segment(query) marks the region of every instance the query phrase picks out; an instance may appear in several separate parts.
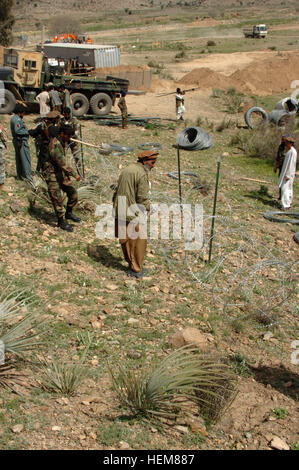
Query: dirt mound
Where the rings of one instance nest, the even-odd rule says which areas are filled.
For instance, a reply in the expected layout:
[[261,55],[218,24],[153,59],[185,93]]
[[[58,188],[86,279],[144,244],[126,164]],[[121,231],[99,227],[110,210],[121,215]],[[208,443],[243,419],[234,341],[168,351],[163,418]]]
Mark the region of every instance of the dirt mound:
[[154,76],[152,79],[151,83],[150,92],[154,93],[171,92],[175,92],[177,87],[176,83],[171,80],[163,79],[158,78]]
[[230,77],[234,84],[234,86],[242,91],[260,94],[272,94],[284,92],[290,89],[292,81],[298,79],[299,75],[299,53],[283,53],[281,55],[265,59],[264,61],[260,61],[254,62],[243,69],[244,70],[234,72]]
[[204,89],[207,88],[220,88],[225,89],[229,87],[233,87],[237,90],[247,93],[253,93],[259,95],[265,95],[285,92],[290,89],[292,81],[298,79],[299,75],[299,53],[286,53],[262,60],[254,61],[241,70],[238,70],[228,76],[212,70],[208,68],[198,68],[191,71],[182,78],[179,83],[186,85],[197,85]]
[[230,78],[226,76],[221,73],[214,71],[209,68],[204,67],[202,68],[197,68],[193,70],[183,77],[179,82],[180,83],[186,85],[197,85],[203,88],[208,88],[217,87],[225,88],[231,86]]
[[150,67],[146,66],[124,65],[119,65],[121,66],[113,67],[104,67],[96,69],[92,72],[92,75],[113,75],[113,73],[126,72],[138,72],[146,70],[150,70]]

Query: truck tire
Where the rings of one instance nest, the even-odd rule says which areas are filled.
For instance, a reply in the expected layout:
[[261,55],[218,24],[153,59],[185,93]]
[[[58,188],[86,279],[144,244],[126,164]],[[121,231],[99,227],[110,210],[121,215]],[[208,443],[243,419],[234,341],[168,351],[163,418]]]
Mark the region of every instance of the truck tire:
[[79,117],[87,113],[89,109],[89,103],[88,99],[84,94],[78,93],[72,93],[71,96],[73,112],[74,117]]
[[16,105],[16,99],[12,92],[8,91],[10,90],[5,89],[4,91],[5,93],[4,94],[5,104],[1,105],[0,106],[0,114],[7,114],[12,113]]
[[110,96],[105,93],[98,93],[94,95],[93,95],[90,100],[90,106],[94,115],[100,116],[108,114],[111,110],[112,106],[112,100]]

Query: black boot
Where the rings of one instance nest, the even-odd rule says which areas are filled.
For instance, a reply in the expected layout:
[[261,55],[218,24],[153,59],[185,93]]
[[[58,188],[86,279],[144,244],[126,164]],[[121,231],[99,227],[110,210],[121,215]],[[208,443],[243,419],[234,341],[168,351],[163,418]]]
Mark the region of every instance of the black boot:
[[72,213],[72,211],[68,211],[67,209],[65,216],[66,219],[69,219],[73,221],[73,222],[77,222],[77,223],[81,222],[81,218],[80,218]]
[[58,221],[58,227],[69,232],[73,232],[73,230],[74,230],[72,225],[67,223],[67,221],[62,218],[59,218]]

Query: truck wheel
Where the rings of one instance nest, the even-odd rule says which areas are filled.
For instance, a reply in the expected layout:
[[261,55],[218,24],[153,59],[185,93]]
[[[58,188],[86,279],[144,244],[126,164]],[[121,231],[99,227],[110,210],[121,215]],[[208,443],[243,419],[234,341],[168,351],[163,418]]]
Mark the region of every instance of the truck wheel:
[[10,90],[5,89],[4,92],[4,97],[5,103],[0,105],[0,114],[7,114],[11,113],[14,109],[16,105],[16,99],[12,92],[8,91]]
[[90,106],[94,115],[100,116],[108,114],[111,110],[112,106],[112,100],[110,96],[104,93],[98,93],[91,97],[90,102]]
[[74,116],[79,117],[87,113],[89,109],[89,103],[88,98],[84,95],[80,93],[72,93],[71,96],[72,103],[73,113]]

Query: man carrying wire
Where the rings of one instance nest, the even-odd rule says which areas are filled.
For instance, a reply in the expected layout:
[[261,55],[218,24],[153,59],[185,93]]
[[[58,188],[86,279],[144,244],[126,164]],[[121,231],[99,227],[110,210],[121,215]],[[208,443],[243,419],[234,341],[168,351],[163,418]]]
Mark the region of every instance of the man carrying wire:
[[186,93],[179,88],[177,88],[176,95],[175,94],[176,106],[176,114],[177,120],[184,120],[183,117],[184,114],[186,110],[184,104],[184,99],[183,95]]

